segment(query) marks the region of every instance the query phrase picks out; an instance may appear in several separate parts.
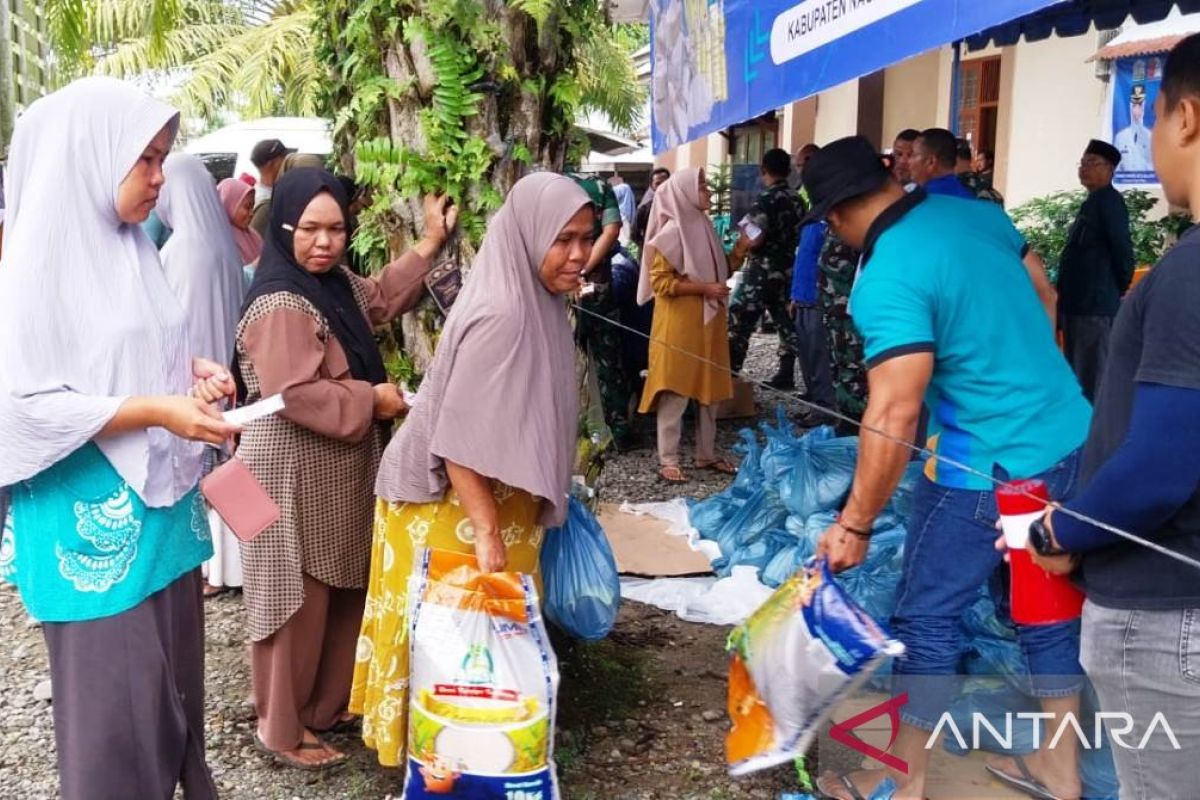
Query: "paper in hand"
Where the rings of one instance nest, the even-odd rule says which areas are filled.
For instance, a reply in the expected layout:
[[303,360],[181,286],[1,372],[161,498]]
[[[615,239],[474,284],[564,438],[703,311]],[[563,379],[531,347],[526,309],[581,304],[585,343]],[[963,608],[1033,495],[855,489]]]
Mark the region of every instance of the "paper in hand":
[[229,423],[242,427],[256,420],[279,412],[285,407],[283,399],[281,394],[275,394],[250,405],[228,411],[223,414],[224,420]]

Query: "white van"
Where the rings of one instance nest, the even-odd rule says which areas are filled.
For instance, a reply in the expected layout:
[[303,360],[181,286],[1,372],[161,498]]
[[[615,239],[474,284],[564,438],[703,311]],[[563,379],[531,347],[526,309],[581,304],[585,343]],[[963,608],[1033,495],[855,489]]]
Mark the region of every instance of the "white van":
[[250,154],[255,144],[264,139],[280,139],[285,146],[301,153],[308,153],[326,157],[332,150],[331,126],[327,119],[296,117],[270,117],[235,123],[188,142],[184,148],[185,152],[198,156],[206,165],[217,181],[247,173],[258,179],[258,171],[250,161]]

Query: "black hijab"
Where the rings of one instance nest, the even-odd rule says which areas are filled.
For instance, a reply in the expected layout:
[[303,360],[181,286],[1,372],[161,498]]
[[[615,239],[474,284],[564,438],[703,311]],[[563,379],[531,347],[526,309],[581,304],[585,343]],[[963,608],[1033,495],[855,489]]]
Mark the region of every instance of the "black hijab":
[[387,373],[369,322],[359,305],[353,291],[350,277],[340,264],[322,274],[310,273],[296,262],[294,252],[294,230],[307,206],[320,192],[328,192],[339,204],[349,233],[348,202],[341,183],[330,172],[315,168],[300,168],[287,172],[274,187],[268,229],[258,267],[243,306],[243,315],[257,298],[280,291],[292,292],[310,301],[328,321],[331,331],[345,352],[352,377],[376,384],[387,382]]

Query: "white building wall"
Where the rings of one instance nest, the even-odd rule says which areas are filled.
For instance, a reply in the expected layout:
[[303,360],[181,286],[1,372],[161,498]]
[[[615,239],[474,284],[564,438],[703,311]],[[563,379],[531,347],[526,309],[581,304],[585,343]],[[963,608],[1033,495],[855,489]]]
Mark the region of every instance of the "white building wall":
[[839,138],[856,134],[858,129],[858,79],[846,82],[818,95],[814,139],[817,144],[823,145]]
[[[885,74],[883,124],[883,145],[886,150],[890,148],[896,134],[906,128],[923,129],[945,125],[948,104],[945,113],[940,110],[940,100],[944,93],[948,96],[949,69],[948,62],[941,50],[933,50],[907,60],[887,69]],[[943,93],[943,71],[945,75],[946,89]]]
[[1050,192],[1078,187],[1077,164],[1088,141],[1101,134],[1106,84],[1095,76],[1095,66],[1085,60],[1097,50],[1097,35],[1091,32],[1077,37],[1055,38],[1033,43],[1025,42],[1005,50],[1005,57],[1011,64],[1011,90],[1006,95],[1002,79],[1001,144],[997,157],[1004,160],[999,182],[1010,208]]

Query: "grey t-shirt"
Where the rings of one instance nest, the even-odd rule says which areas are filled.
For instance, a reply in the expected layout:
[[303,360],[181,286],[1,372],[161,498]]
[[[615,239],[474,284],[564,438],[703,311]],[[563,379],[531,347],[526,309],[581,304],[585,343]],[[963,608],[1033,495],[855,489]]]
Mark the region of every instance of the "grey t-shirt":
[[[1082,485],[1086,484],[1123,443],[1129,428],[1136,385],[1140,382],[1200,390],[1200,224],[1191,228],[1123,302],[1114,324],[1106,370],[1097,396],[1091,431],[1083,454]],[[1083,558],[1082,576],[1090,601],[1112,608],[1164,609],[1200,607],[1200,575],[1192,568],[1133,543],[1122,543],[1089,553]],[[1200,558],[1200,489],[1175,516],[1147,537],[1194,558]],[[1138,492],[1138,486],[1129,486],[1127,491]]]

